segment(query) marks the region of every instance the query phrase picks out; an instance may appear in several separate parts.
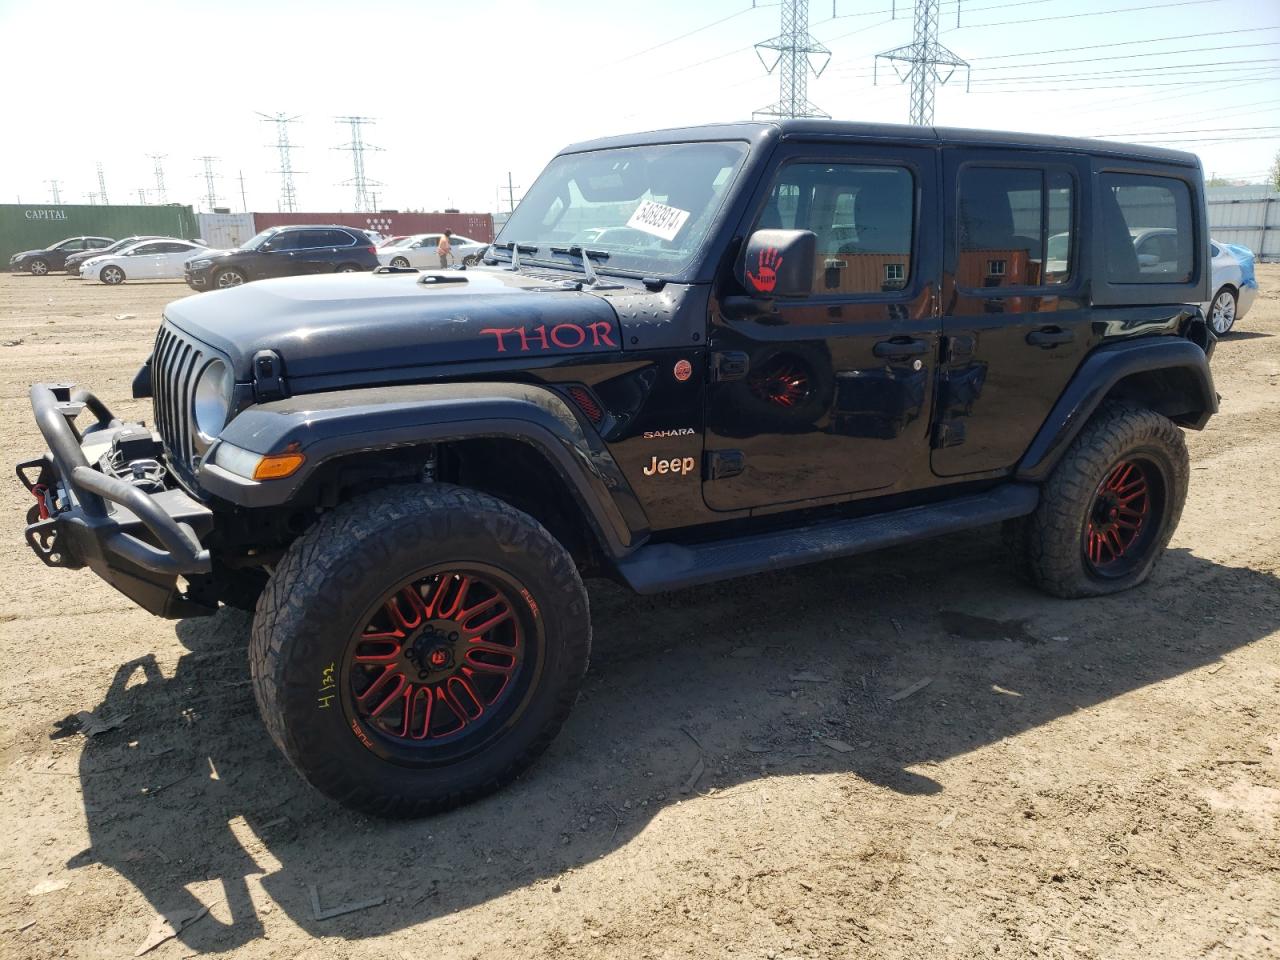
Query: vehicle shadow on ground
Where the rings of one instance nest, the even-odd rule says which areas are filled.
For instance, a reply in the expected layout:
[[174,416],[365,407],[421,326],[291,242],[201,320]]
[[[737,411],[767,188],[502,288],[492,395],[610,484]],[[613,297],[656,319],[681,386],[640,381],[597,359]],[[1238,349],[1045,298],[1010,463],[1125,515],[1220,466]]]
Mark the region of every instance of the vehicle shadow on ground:
[[[703,803],[707,791],[749,790],[766,776],[853,774],[857,791],[945,793],[946,776],[926,766],[991,744],[1119,695],[1204,666],[1280,627],[1280,583],[1270,574],[1217,564],[1182,550],[1170,551],[1150,585],[1118,597],[1076,602],[1051,600],[1010,578],[996,532],[985,532],[658,597],[636,598],[609,584],[592,585],[595,656],[580,702],[558,740],[532,771],[493,797],[447,815],[416,822],[380,822],[338,808],[307,788],[271,745],[256,714],[244,653],[249,617],[233,611],[176,625],[187,652],[168,677],[151,657],[121,665],[96,712],[123,725],[85,743],[80,778],[92,846],[68,862],[73,869],[96,861],[118,872],[163,914],[226,901],[179,935],[188,949],[219,953],[261,937],[271,901],[312,934],[355,939],[387,933],[466,908],[611,854],[635,838],[658,811],[677,801]],[[313,916],[312,887],[323,910],[386,897],[386,903],[322,921]],[[927,677],[933,682],[905,698],[890,697]]]

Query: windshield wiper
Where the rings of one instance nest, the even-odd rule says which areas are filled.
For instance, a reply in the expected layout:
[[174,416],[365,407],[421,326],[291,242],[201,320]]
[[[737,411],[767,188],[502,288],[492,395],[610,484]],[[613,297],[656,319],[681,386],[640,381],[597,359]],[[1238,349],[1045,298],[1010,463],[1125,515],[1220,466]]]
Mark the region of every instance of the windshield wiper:
[[561,253],[573,256],[580,256],[585,278],[585,284],[595,285],[599,282],[599,278],[594,269],[591,260],[592,256],[606,261],[610,256],[610,252],[588,249],[579,245],[553,246],[550,249],[552,253]]
[[537,253],[537,245],[513,241],[505,244],[493,244],[494,249],[505,249],[511,251],[511,264],[509,269],[518,273],[520,269],[520,255],[521,251],[528,253]]

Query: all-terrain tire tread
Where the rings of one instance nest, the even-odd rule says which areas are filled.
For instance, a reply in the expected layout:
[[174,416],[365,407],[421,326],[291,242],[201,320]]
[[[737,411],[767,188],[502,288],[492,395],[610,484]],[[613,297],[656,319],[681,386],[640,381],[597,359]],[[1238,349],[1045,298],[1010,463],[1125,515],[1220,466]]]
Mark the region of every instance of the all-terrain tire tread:
[[[1189,460],[1183,433],[1170,419],[1150,409],[1110,403],[1100,409],[1078,435],[1042,489],[1040,504],[1030,516],[1004,524],[1004,536],[1019,575],[1054,596],[1069,598],[1101,595],[1141,583],[1148,576],[1175,530],[1185,502],[1189,480]],[[1163,449],[1172,472],[1167,478],[1168,517],[1150,561],[1136,575],[1114,584],[1087,575],[1082,560],[1080,513],[1091,502],[1101,475],[1127,452],[1140,445]]]
[[[552,742],[573,706],[587,668],[591,637],[585,590],[575,565],[564,547],[536,520],[494,496],[447,484],[434,484],[429,487],[408,485],[388,487],[349,501],[324,516],[292,544],[259,597],[250,640],[250,665],[256,699],[266,729],[280,750],[306,779],[343,804],[383,818],[413,818],[444,812],[499,789],[526,769]],[[304,622],[307,603],[321,584],[332,585],[350,548],[389,526],[397,527],[412,519],[431,515],[447,525],[452,515],[482,520],[499,540],[511,543],[523,536],[523,548],[544,557],[555,580],[563,584],[571,602],[580,602],[584,630],[571,638],[574,644],[567,661],[576,669],[559,694],[550,720],[501,773],[466,789],[433,798],[378,797],[335,770],[322,784],[316,781],[326,773],[301,762],[300,749],[286,725],[280,696],[289,667],[288,654],[301,655],[305,648],[301,642],[287,642],[293,637],[287,625]]]

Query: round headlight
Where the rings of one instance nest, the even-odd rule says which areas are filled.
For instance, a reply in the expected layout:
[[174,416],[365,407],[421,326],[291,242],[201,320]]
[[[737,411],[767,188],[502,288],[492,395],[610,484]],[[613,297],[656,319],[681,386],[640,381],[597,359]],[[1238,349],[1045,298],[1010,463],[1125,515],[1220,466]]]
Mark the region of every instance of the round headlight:
[[212,442],[219,434],[226,422],[234,388],[234,381],[230,368],[221,360],[215,359],[206,365],[197,382],[193,400],[193,411],[196,428],[201,439],[208,443]]

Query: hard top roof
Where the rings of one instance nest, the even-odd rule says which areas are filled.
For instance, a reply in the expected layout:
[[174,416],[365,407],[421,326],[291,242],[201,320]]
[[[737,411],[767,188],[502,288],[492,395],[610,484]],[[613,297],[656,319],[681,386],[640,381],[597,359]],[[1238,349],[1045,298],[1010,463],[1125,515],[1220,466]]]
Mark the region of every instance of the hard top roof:
[[944,127],[928,127],[894,124],[808,119],[788,119],[775,122],[758,121],[714,124],[652,131],[597,139],[567,146],[562,152],[577,152],[615,147],[662,143],[735,139],[758,141],[775,138],[800,141],[869,141],[916,146],[954,145],[1004,147],[1093,154],[1198,166],[1198,157],[1192,153],[1164,148],[1093,139],[1037,134]]

